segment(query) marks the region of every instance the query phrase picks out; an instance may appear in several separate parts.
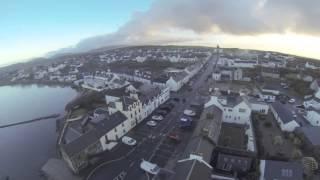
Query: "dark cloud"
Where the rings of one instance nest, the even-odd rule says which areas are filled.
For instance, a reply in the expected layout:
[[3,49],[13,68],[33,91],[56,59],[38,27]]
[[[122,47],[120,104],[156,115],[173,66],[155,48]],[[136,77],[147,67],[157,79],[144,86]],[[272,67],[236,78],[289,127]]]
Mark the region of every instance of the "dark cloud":
[[243,0],[239,1],[233,0],[155,0],[148,11],[134,14],[129,22],[125,24],[114,33],[85,39],[79,42],[75,47],[71,48],[72,51],[82,51],[110,45],[157,44],[168,43],[178,41],[190,40],[188,37],[184,38],[180,37],[176,38],[163,36],[158,38],[157,33],[172,29],[188,30],[197,34],[205,34],[220,33],[238,35],[253,35],[267,33],[283,33],[288,31],[303,34],[320,35],[320,24],[318,20],[320,16],[320,0]]

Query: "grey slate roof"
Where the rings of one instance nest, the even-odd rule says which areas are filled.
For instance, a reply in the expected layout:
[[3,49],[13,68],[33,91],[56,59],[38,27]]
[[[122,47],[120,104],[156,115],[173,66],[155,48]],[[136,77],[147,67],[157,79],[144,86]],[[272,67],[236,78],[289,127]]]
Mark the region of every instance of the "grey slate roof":
[[187,75],[188,77],[188,73],[187,73],[184,71],[180,72],[178,72],[173,74],[172,77],[176,82],[178,82],[185,78]]
[[283,123],[286,124],[294,120],[293,113],[288,109],[284,107],[281,103],[277,101],[277,102],[272,103],[272,105],[271,105],[273,108],[277,113]]
[[266,84],[265,87],[264,85],[262,89],[271,90],[277,90],[278,91],[280,87],[274,84]]
[[71,156],[80,152],[86,148],[90,145],[91,145],[98,141],[101,137],[114,128],[123,122],[127,119],[125,115],[118,111],[118,112],[106,117],[105,119],[100,121],[96,124],[95,123],[94,128],[91,129],[87,132],[86,132],[82,135],[73,141],[67,144],[63,144],[62,147],[66,153],[70,156]]
[[211,169],[204,164],[196,160],[188,160],[190,161],[186,161],[178,163],[177,164],[176,168],[177,168],[176,174],[173,179],[176,180],[209,180],[210,178],[211,173]]
[[121,98],[121,102],[122,100],[124,110],[128,110],[128,107],[133,104],[133,103],[137,101],[138,100],[136,100],[132,98],[127,96],[124,96]]
[[250,170],[252,162],[252,159],[247,157],[238,156],[234,155],[230,155],[222,153],[219,153],[216,165],[216,168],[221,170],[225,170],[225,165],[229,166],[231,169],[226,171],[233,172],[246,172]]
[[265,180],[303,180],[303,176],[302,165],[296,162],[286,162],[278,161],[266,160],[265,163],[265,169],[264,176]]
[[296,130],[299,132],[301,132],[310,143],[315,146],[320,146],[320,127],[318,126],[303,126],[305,127],[300,127]]

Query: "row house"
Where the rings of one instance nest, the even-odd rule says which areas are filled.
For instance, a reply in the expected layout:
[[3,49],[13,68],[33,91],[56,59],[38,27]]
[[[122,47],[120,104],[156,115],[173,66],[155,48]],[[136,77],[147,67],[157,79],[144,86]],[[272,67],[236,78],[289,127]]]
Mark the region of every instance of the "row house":
[[101,115],[97,117],[92,117],[86,116],[83,118],[78,118],[70,120],[66,120],[67,124],[65,132],[63,135],[63,142],[59,144],[59,148],[62,158],[67,164],[74,173],[78,173],[89,165],[92,157],[96,155],[106,151],[110,151],[114,146],[118,144],[120,138],[130,130],[130,123],[126,116],[119,111],[110,115],[106,114]]
[[298,127],[300,127],[299,123],[296,121],[297,117],[296,116],[293,112],[286,108],[279,102],[274,102],[276,103],[272,103],[271,107],[271,111],[273,114],[280,127],[282,131],[291,132],[292,132]]
[[111,114],[115,113],[119,111],[121,112],[129,119],[131,128],[135,127],[135,126],[143,120],[143,107],[142,103],[139,99],[137,94],[133,92],[130,92],[127,88],[128,86],[119,89],[107,90],[105,93],[105,97],[106,103],[108,107],[109,114]]

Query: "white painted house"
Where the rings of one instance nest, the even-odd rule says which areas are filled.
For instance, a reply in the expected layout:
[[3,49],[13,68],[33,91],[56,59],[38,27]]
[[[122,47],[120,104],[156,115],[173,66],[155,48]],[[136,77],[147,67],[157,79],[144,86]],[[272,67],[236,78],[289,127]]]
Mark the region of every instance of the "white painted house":
[[251,118],[251,113],[252,111],[249,104],[247,100],[240,96],[228,95],[222,95],[220,96],[211,96],[211,97],[210,101],[205,104],[205,107],[208,107],[212,105],[215,105],[221,109],[223,113],[222,118],[223,122],[233,123],[242,124],[248,124]]
[[318,91],[320,88],[320,79],[316,79],[310,84],[310,88],[315,91]]
[[317,109],[311,106],[312,107],[307,108],[306,111],[306,117],[305,115],[306,120],[308,120],[311,125],[314,126],[320,126],[320,109]]
[[137,124],[143,120],[143,116],[142,103],[138,98],[138,95],[135,93],[127,91],[127,87],[124,87],[119,89],[107,90],[106,93],[105,97],[106,103],[108,107],[109,114],[112,114],[118,111],[122,112],[129,120],[130,122],[131,128],[135,127]]
[[300,127],[301,126],[297,123],[296,118],[292,112],[288,109],[284,107],[281,103],[277,102],[271,104],[271,111],[272,112],[280,127],[282,131],[291,132],[292,132],[298,127]]

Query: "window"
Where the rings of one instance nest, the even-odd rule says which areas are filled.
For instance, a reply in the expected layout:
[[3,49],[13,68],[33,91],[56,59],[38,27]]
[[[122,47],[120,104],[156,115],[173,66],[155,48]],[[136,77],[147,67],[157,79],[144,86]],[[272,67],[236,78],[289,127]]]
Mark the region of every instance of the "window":
[[246,112],[246,109],[240,108],[239,107],[239,112],[244,113],[242,112]]
[[116,127],[114,130],[115,134],[117,131]]
[[123,131],[124,135],[126,132],[126,130],[124,128]]
[[124,123],[122,123],[122,127],[124,127]]
[[232,109],[228,109],[229,113],[230,112],[234,111]]

